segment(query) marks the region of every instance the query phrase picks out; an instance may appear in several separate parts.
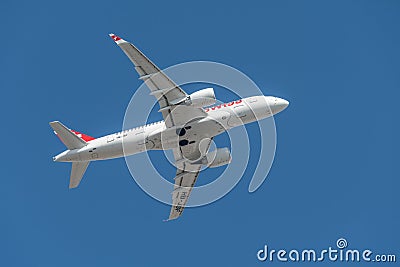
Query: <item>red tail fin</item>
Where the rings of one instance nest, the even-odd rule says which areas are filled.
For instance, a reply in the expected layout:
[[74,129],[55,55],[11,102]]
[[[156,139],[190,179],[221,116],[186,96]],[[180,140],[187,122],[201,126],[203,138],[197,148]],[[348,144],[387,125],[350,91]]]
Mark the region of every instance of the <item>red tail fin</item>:
[[74,130],[70,130],[74,133],[79,137],[85,141],[88,142],[95,139],[95,138],[92,137],[76,131]]

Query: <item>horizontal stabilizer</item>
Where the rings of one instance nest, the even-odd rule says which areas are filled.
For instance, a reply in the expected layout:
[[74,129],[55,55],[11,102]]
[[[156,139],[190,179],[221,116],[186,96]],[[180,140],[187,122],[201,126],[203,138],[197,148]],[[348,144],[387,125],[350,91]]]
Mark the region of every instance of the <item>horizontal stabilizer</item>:
[[69,150],[78,149],[83,147],[87,145],[87,144],[83,139],[79,137],[73,132],[65,126],[60,122],[59,121],[55,121],[49,123],[57,135]]
[[69,188],[74,188],[78,187],[83,176],[90,162],[88,161],[84,161],[86,162],[74,162],[72,163],[72,167],[70,179]]

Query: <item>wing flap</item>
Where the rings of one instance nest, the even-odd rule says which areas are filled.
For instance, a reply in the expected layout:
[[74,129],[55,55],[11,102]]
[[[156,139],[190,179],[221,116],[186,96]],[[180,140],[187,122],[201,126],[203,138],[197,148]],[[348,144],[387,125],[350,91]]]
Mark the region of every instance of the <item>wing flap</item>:
[[194,118],[203,117],[207,116],[207,115],[202,108],[198,108],[187,106],[185,106],[185,111],[181,110],[175,113],[173,112],[176,108],[181,107],[180,102],[181,102],[190,96],[173,81],[149,59],[135,46],[119,37],[114,34],[110,34],[110,36],[123,51],[135,66],[135,70],[139,73],[139,79],[143,80],[144,82],[150,90],[150,94],[156,97],[160,107],[160,112],[162,113],[166,126],[170,127],[183,125]]
[[[201,139],[200,137],[195,143],[185,146],[184,148],[174,149],[173,150],[174,157],[176,162],[182,162],[180,165],[175,177],[175,182],[174,189],[172,193],[172,205],[169,216],[168,220],[173,220],[178,218],[183,212],[185,208],[190,195],[194,186],[196,182],[201,169],[201,164],[192,164],[185,159],[193,159],[197,158],[202,155],[205,155],[209,149],[212,139],[208,138]],[[200,140],[204,140],[204,142],[200,142]]]
[[184,171],[177,175],[181,176],[175,180],[175,184],[174,189],[172,193],[172,204],[173,202],[168,220],[173,220],[178,218],[182,214],[188,200],[191,192],[198,177],[199,171],[193,172],[188,172]]

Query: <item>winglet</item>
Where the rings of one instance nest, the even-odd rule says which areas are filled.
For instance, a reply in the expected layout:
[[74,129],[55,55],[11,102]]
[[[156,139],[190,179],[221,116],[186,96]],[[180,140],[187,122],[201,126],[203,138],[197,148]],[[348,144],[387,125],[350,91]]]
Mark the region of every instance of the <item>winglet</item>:
[[109,36],[118,44],[126,42],[126,41],[121,38],[118,36],[112,33],[110,33]]

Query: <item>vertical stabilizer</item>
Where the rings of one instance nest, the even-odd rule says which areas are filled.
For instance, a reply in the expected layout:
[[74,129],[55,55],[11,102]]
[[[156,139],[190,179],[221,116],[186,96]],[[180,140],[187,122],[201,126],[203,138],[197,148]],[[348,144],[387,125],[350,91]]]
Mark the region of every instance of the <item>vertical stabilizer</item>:
[[79,137],[73,132],[65,126],[60,122],[59,121],[49,122],[50,125],[53,129],[56,134],[69,150],[78,149],[83,147],[87,145],[87,144],[83,139]]

